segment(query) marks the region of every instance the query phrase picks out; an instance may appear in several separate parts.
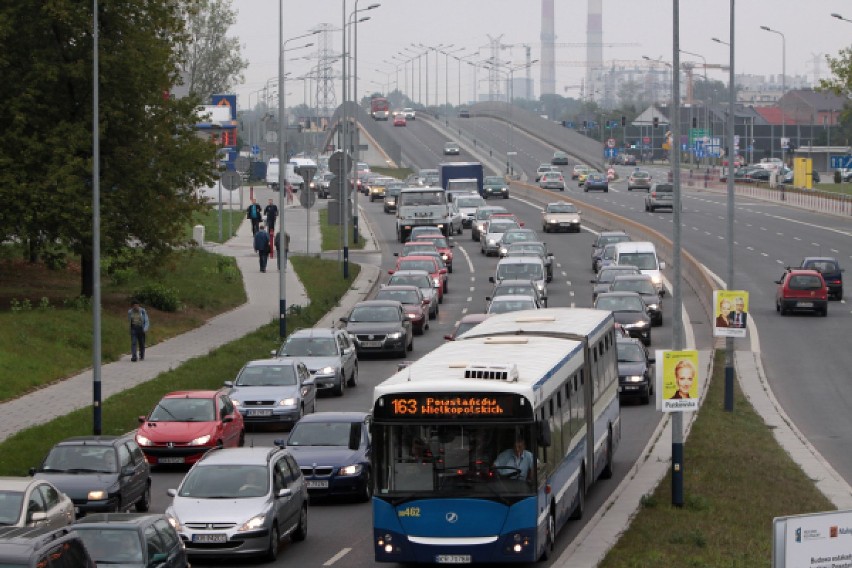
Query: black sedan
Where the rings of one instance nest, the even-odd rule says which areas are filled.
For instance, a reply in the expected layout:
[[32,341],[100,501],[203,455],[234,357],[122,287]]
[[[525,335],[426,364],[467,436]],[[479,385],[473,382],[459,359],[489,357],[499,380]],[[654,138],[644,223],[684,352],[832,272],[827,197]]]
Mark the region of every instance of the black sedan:
[[653,325],[657,326],[661,326],[663,322],[663,315],[662,292],[657,290],[651,277],[647,274],[631,275],[620,274],[615,276],[610,286],[609,291],[633,291],[639,293],[642,298],[645,302],[648,313],[652,320]]
[[348,317],[339,318],[355,344],[359,356],[364,353],[384,353],[389,352],[401,357],[413,349],[413,326],[400,302],[388,300],[370,300],[357,303]]
[[636,292],[606,292],[598,295],[594,303],[594,308],[612,312],[616,322],[620,324],[628,332],[631,337],[638,338],[647,346],[651,343],[651,319],[647,312],[645,303],[640,295]]
[[293,428],[286,442],[286,446],[296,460],[304,476],[310,496],[353,496],[362,501],[368,501],[372,496],[372,484],[370,463],[369,414],[362,412],[321,412],[304,416]]
[[654,374],[652,370],[652,365],[656,360],[650,356],[647,349],[638,339],[618,337],[616,342],[618,358],[619,392],[621,398],[632,397],[639,397],[641,404],[648,404],[654,391]]

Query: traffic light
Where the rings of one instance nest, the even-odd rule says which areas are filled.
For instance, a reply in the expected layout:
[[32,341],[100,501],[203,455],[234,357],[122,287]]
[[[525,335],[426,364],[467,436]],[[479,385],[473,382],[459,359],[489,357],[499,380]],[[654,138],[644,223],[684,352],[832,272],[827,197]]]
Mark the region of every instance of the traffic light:
[[692,128],[695,129],[697,128],[697,117],[693,116],[695,117],[692,117]]
[[623,129],[626,125],[626,116],[621,115],[621,126]]
[[653,127],[656,128],[659,126],[659,118],[656,116],[654,116],[653,119]]

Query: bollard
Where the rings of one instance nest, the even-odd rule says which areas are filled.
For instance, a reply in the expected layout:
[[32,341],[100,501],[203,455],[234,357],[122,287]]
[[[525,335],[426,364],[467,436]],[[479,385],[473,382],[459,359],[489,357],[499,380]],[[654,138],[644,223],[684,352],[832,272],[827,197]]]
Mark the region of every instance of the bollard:
[[269,231],[270,251],[269,258],[274,258],[275,252],[274,244],[274,240],[275,232],[272,230]]

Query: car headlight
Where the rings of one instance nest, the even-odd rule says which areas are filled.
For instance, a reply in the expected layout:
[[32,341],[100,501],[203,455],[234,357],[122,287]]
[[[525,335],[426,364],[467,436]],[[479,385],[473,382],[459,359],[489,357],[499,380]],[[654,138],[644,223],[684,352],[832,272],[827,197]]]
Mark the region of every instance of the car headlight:
[[103,490],[94,490],[88,492],[87,499],[90,501],[94,501],[103,500],[107,498],[107,492]]
[[646,322],[641,320],[633,323],[625,324],[624,323],[624,327],[630,329],[640,329],[648,326],[648,322]]
[[558,223],[558,220],[554,218],[552,218],[547,221],[550,223]]
[[478,231],[482,231],[484,228],[484,224],[482,223],[477,223],[477,225],[476,226]]
[[192,440],[189,444],[191,446],[195,446],[204,445],[208,443],[210,441],[211,437],[210,435],[205,435],[203,436],[202,436]]
[[141,446],[151,446],[152,444],[151,440],[144,436],[140,435],[137,434],[136,439],[138,445]]
[[412,313],[408,313],[407,316],[410,319],[416,319],[417,315],[417,314]]
[[175,530],[176,531],[181,531],[182,529],[181,523],[180,523],[179,519],[171,514],[167,514],[166,516],[169,523]]
[[497,242],[497,240],[493,238],[489,238],[487,241],[487,244],[490,245],[496,246]]
[[448,259],[448,255],[446,254],[441,254],[441,256],[442,260],[447,261]]
[[624,377],[626,382],[641,382],[644,380],[644,376],[640,375],[635,375],[631,376],[628,376]]
[[648,306],[647,306],[649,310],[655,311],[659,309],[659,305],[657,304],[648,304]]
[[232,398],[231,400],[234,406],[237,407],[241,406],[241,402]]
[[536,282],[535,286],[539,292],[543,292],[544,288],[544,284],[541,282]]
[[287,407],[291,407],[296,406],[298,400],[294,397],[290,397],[282,400],[279,403],[280,406]]
[[501,256],[505,256],[506,255],[508,251],[507,247],[502,247],[501,245],[499,252],[499,253]]
[[387,339],[391,339],[393,340],[400,339],[402,336],[402,332],[397,331],[392,333],[387,334]]
[[241,525],[237,530],[239,532],[253,531],[262,528],[265,522],[265,516],[267,515],[264,514],[253,517]]
[[652,282],[656,285],[661,285],[662,283],[662,276],[658,274],[654,274],[653,276],[652,274]]
[[339,476],[355,476],[360,475],[364,467],[360,464],[353,464],[347,466],[341,467],[338,473]]
[[328,375],[335,374],[336,370],[333,366],[327,366],[317,370],[315,374]]
[[433,280],[433,284],[436,288],[441,286],[441,283],[439,278],[434,278]]

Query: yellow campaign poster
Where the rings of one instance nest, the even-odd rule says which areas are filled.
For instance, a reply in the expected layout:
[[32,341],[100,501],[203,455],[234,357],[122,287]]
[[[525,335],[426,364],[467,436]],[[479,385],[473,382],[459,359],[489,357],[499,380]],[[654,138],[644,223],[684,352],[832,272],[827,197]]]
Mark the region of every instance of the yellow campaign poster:
[[713,294],[714,320],[713,337],[725,337],[746,338],[747,332],[749,301],[749,292],[741,290],[715,290]]
[[698,372],[699,367],[698,352],[694,350],[674,351],[659,350],[656,357],[657,363],[657,391],[661,397],[659,408],[665,412],[697,411],[699,406],[700,378]]

